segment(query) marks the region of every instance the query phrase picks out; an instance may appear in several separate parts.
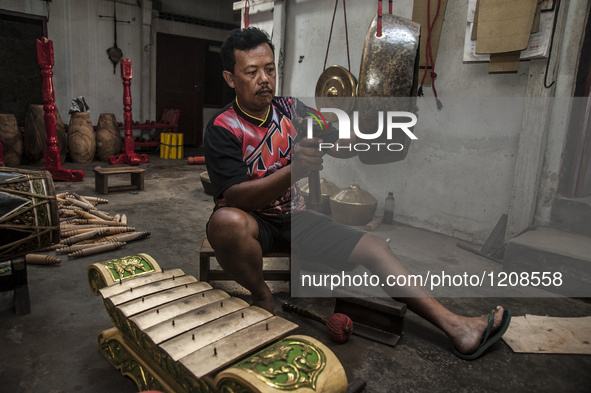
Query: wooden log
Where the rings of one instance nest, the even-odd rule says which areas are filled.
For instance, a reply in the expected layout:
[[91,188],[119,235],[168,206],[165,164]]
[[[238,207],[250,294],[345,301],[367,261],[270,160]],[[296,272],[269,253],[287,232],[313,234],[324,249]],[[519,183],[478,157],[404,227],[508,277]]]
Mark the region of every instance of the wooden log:
[[89,210],[88,212],[93,215],[107,221],[115,221],[114,218],[111,217],[106,213],[99,210],[91,209],[93,210]]
[[74,245],[69,246],[65,246],[61,248],[56,249],[55,252],[59,254],[68,254],[80,250],[96,247],[104,243],[121,243],[121,241],[113,240],[108,240],[104,238],[99,239],[91,239],[95,242],[90,242],[82,244],[78,243]]
[[119,154],[121,152],[122,140],[117,121],[114,114],[100,114],[98,120],[96,136],[96,152],[97,156],[100,161],[108,161],[110,156]]
[[90,210],[95,210],[95,209],[94,205],[80,201],[74,198],[67,198],[65,202],[83,209],[87,211]]
[[91,202],[95,202],[98,204],[107,204],[108,202],[108,200],[104,198],[97,197],[91,196],[85,196],[86,199]]
[[76,112],[71,114],[68,133],[68,147],[71,159],[76,163],[88,163],[93,162],[96,150],[96,140],[90,117],[88,112]]
[[115,250],[127,244],[125,243],[109,243],[107,244],[103,244],[98,246],[80,250],[75,251],[72,253],[68,254],[68,258],[77,258],[85,256],[92,255],[104,252]]
[[25,256],[25,260],[26,264],[45,265],[53,265],[61,263],[61,259],[52,256],[36,254],[28,254]]
[[108,240],[117,240],[117,241],[129,243],[129,242],[143,239],[149,236],[151,232],[145,231],[141,231],[143,232],[135,232],[125,233],[113,235],[108,237]]
[[[61,231],[61,235],[62,241],[64,241],[68,238],[100,229],[104,228],[102,227],[97,227],[95,226],[87,228],[77,228],[77,226],[72,226],[74,227],[60,227]],[[80,239],[83,240],[87,240],[85,239]]]
[[135,232],[135,228],[133,227],[106,227],[103,229],[101,229],[101,236],[107,236],[115,234],[119,234],[129,232]]
[[112,221],[108,221],[100,219],[76,219],[75,221],[74,219],[74,224],[79,224],[83,225],[87,224],[89,225],[110,226],[122,226],[124,227],[128,225],[125,223]]
[[96,229],[90,231],[71,236],[61,240],[59,244],[71,245],[76,243],[79,241],[89,239],[98,236],[100,230]]
[[93,203],[86,198],[86,197],[79,195],[75,193],[72,193],[72,196],[76,199],[82,202],[87,203],[90,205],[96,206],[97,203]]
[[106,222],[111,222],[114,220],[108,220],[108,221],[97,216],[87,211],[80,210],[76,210],[75,213],[77,215],[78,219],[99,220]]

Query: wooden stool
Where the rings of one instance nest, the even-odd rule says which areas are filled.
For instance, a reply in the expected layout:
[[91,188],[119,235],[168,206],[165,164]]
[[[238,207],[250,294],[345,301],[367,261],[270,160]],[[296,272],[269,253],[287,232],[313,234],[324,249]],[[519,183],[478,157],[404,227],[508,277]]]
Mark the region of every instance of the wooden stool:
[[[106,195],[110,190],[111,192],[118,191],[137,190],[141,191],[144,190],[144,177],[145,169],[134,167],[115,167],[103,168],[99,166],[94,168],[95,176],[95,187],[96,191]],[[123,185],[108,187],[108,179],[109,175],[117,175],[119,174],[130,174],[131,180],[131,185]]]
[[[211,280],[233,280],[223,270],[211,269],[210,264],[210,259],[215,256],[214,251],[206,236],[202,243],[200,253],[199,280],[207,282]],[[263,273],[265,281],[290,281],[291,277],[291,257],[290,253],[273,253],[263,256],[266,258],[289,258],[288,266],[286,270],[264,270]]]

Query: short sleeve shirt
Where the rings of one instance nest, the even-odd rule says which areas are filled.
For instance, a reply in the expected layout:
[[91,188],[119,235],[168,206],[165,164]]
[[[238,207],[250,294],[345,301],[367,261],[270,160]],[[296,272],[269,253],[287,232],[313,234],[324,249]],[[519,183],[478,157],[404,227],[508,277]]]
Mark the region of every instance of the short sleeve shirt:
[[[291,120],[297,116],[298,103],[296,99],[285,97],[273,99],[267,118],[262,121],[252,117],[241,110],[235,100],[219,112],[210,120],[206,128],[204,140],[204,148],[207,170],[213,186],[216,190],[214,195],[215,209],[225,206],[224,192],[231,186],[244,182],[263,178],[290,164],[293,145],[298,133]],[[293,209],[304,209],[303,199],[296,184],[270,204],[258,211],[267,214],[287,214]]]

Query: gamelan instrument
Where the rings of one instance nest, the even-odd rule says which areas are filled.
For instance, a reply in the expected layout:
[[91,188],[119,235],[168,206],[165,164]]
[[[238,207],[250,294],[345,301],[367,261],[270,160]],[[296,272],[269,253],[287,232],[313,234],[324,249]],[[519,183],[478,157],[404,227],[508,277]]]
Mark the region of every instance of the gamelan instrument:
[[7,260],[33,252],[59,242],[60,238],[60,228],[57,202],[52,175],[46,171],[35,171],[4,167],[0,167],[0,261]]
[[101,294],[106,308],[115,327],[103,331],[98,338],[99,349],[111,364],[133,379],[141,390],[156,390],[164,392],[262,392],[295,391],[345,392],[347,388],[347,379],[343,368],[336,356],[324,345],[311,337],[300,335],[291,335],[298,325],[245,302],[194,278],[179,269],[163,270],[148,254],[138,254],[91,265],[88,269],[89,284],[94,295]]
[[[374,18],[368,30],[363,51],[359,80],[357,88],[357,109],[359,113],[359,123],[361,131],[366,134],[374,133],[379,129],[377,111],[398,111],[415,112],[416,100],[418,90],[420,25],[414,21],[390,14],[379,15]],[[359,159],[366,164],[379,164],[390,163],[402,160],[407,156],[410,139],[402,130],[396,130],[392,139],[386,139],[387,133],[383,131],[379,138],[370,140],[374,143],[400,143],[404,148],[399,151],[391,151],[384,149],[377,151],[358,152]],[[381,16],[382,24],[378,23]]]

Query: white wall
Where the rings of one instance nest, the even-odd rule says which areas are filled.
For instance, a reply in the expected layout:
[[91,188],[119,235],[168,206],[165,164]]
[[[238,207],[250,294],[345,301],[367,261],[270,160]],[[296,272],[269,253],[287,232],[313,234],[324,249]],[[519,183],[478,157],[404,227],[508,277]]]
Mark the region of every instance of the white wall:
[[[488,63],[463,63],[463,53],[468,1],[447,1],[436,64],[437,77],[436,86],[444,109],[437,111],[431,87],[424,88],[425,96],[419,99],[419,122],[415,128],[418,140],[412,142],[407,159],[398,163],[374,166],[363,165],[356,159],[346,161],[327,158],[322,176],[343,188],[352,183],[357,183],[372,193],[380,202],[377,214],[381,214],[387,191],[393,191],[396,198],[395,214],[398,221],[479,243],[486,239],[503,213],[508,213],[512,201],[516,163],[524,109],[524,98],[528,81],[529,61],[522,61],[515,74],[488,74]],[[315,85],[322,72],[335,1],[331,0],[286,0],[285,46],[283,94],[307,98],[306,103],[313,103]],[[349,1],[347,7],[351,71],[358,79],[364,41],[370,22],[376,14],[377,2]],[[346,47],[342,3],[339,1],[327,65],[336,64],[347,67]],[[546,185],[546,193],[553,195],[564,133],[564,127],[553,134],[552,142],[560,141],[559,147],[549,145],[547,155],[552,161],[553,183]],[[394,14],[408,18],[412,16],[412,0],[394,1]],[[567,23],[566,30],[573,29],[564,37],[580,35],[581,24]],[[563,79],[572,78],[573,66],[558,68]],[[576,1],[572,7],[584,15],[585,3]],[[566,82],[562,89],[567,92],[573,87]],[[565,116],[563,110],[555,116]],[[538,224],[548,223],[538,218]],[[576,57],[572,50],[567,56]],[[383,11],[387,13],[387,1]]]
[[[518,74],[488,75],[488,64],[463,64],[462,59],[468,2],[448,1],[436,64],[438,75],[436,86],[444,108],[438,112],[430,86],[424,88],[425,96],[419,99],[419,122],[415,128],[418,140],[412,142],[407,158],[402,162],[375,166],[363,165],[356,159],[345,161],[329,158],[322,175],[342,188],[353,182],[371,192],[379,201],[379,214],[388,191],[393,191],[396,199],[395,212],[397,221],[474,241],[484,241],[502,213],[507,213],[509,206],[517,146],[519,134],[528,63],[522,61]],[[286,94],[304,97],[313,97],[316,82],[322,71],[334,5],[333,1],[294,0],[288,2],[285,51],[285,82],[283,86]],[[377,10],[374,2],[347,2],[347,17],[352,72],[358,79],[362,52],[368,27]],[[341,1],[337,10],[327,65],[336,64],[347,67],[346,44]],[[395,1],[394,14],[408,18],[412,17],[412,1]]]

